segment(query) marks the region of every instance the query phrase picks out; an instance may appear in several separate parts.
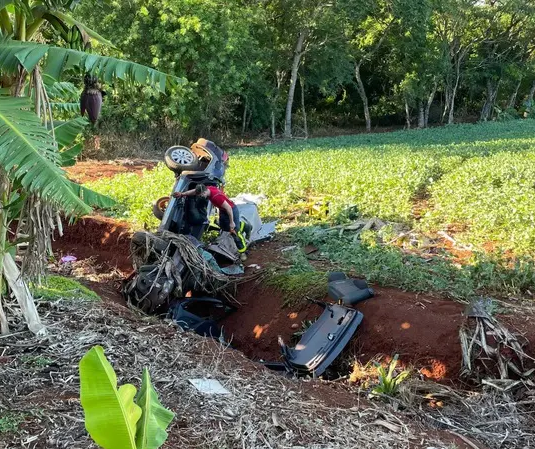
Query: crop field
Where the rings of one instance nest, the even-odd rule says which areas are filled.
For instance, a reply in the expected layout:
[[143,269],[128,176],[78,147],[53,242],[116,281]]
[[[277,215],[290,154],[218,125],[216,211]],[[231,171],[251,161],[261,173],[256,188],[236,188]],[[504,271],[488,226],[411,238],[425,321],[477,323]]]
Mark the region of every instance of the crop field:
[[[317,220],[344,221],[357,215],[404,223],[423,231],[452,230],[460,242],[472,244],[477,249],[483,249],[491,243],[493,250],[508,251],[513,255],[534,256],[535,247],[535,121],[525,120],[479,125],[462,125],[431,130],[332,138],[279,144],[258,148],[231,151],[231,164],[227,178],[227,191],[232,195],[244,192],[267,195],[268,200],[262,207],[263,216],[296,217],[310,202],[328,206],[329,214],[323,217],[319,214],[313,217],[303,214],[296,221],[300,224]],[[174,175],[161,163],[155,170],[145,172],[141,180],[136,174],[124,174],[92,183],[91,187],[116,199],[118,204],[115,214],[139,226],[155,226],[156,222],[151,213],[151,204],[157,198],[169,194]]]

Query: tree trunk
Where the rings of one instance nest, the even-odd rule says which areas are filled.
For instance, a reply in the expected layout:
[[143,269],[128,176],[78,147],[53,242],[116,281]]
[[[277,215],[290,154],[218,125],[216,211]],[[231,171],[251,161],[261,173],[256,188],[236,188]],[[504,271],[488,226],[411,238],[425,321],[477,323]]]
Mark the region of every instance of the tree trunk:
[[419,129],[423,129],[425,126],[425,111],[424,102],[421,100],[419,100],[418,107],[419,111],[418,116],[418,127]]
[[496,100],[498,91],[499,82],[494,83],[489,78],[487,81],[487,90],[486,99],[481,112],[480,119],[482,121],[487,121],[492,115],[492,110]]
[[527,100],[529,105],[531,106],[534,100],[535,94],[535,81],[533,81],[533,83],[529,93],[528,96]]
[[443,111],[441,119],[441,124],[443,124],[450,107],[451,89],[451,88],[448,84],[445,89],[444,96],[444,102]]
[[406,123],[407,129],[410,129],[411,127],[411,117],[409,105],[406,96],[405,99],[405,105]]
[[357,83],[357,89],[363,103],[363,106],[366,124],[366,131],[371,133],[371,118],[369,108],[368,101],[364,85],[361,78],[360,69],[360,63],[355,64],[355,72]]
[[458,68],[457,71],[455,83],[451,92],[450,97],[449,107],[448,124],[453,124],[454,122],[455,99],[459,84],[460,78],[460,68]]
[[426,128],[428,127],[429,119],[430,109],[434,100],[434,98],[436,94],[437,88],[438,86],[436,81],[433,87],[433,89],[428,98],[427,105],[426,105],[424,121],[424,127]]
[[242,135],[246,134],[245,133],[246,128],[247,124],[247,119],[248,103],[247,96],[245,99],[243,116],[242,119]]
[[276,113],[280,91],[282,83],[284,77],[284,73],[277,69],[276,74],[276,81],[277,83],[275,97],[273,101],[271,113],[271,138],[274,139],[276,138]]
[[2,293],[4,285],[3,270],[3,261],[6,243],[7,232],[8,230],[7,213],[3,207],[5,205],[9,203],[9,183],[6,172],[0,167],[0,332],[4,335],[9,333],[9,327],[6,315],[2,306]]
[[284,138],[291,138],[292,134],[292,110],[297,79],[301,59],[303,52],[303,47],[306,35],[304,31],[299,34],[294,53],[291,72],[290,84],[286,106],[284,133]]
[[308,139],[308,132],[307,117],[305,105],[305,94],[304,83],[304,79],[301,75],[300,77],[301,95],[301,105],[303,117],[303,123],[305,139]]
[[518,96],[518,92],[520,88],[522,82],[522,78],[520,78],[514,90],[511,95],[507,104],[507,109],[511,109],[515,108],[517,96]]

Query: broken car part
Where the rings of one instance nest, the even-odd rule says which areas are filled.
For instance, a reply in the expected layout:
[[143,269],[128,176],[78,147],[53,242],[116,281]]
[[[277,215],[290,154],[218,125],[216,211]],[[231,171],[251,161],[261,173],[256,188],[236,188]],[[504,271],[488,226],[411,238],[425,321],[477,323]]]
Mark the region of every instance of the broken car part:
[[340,304],[349,305],[354,305],[361,301],[371,298],[374,294],[373,289],[369,288],[367,282],[362,280],[349,279],[343,272],[334,272],[329,274],[328,283],[328,291],[329,297]]
[[279,336],[279,343],[284,361],[288,369],[299,375],[310,375],[317,377],[323,373],[342,351],[353,336],[363,319],[363,314],[355,310],[337,304],[331,305],[326,303],[316,302],[325,309],[320,317],[309,327],[295,347],[291,348],[287,346]]

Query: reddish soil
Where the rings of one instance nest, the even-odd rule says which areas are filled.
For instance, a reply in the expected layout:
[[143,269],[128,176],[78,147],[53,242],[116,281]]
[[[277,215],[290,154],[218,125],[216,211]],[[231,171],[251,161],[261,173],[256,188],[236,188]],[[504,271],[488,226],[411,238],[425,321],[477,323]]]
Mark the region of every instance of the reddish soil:
[[[365,363],[379,356],[390,357],[398,352],[402,365],[417,369],[425,377],[440,381],[448,382],[457,380],[461,362],[461,352],[458,335],[463,319],[464,306],[453,301],[386,288],[375,287],[376,296],[358,305],[357,309],[364,313],[364,319],[347,351],[361,362]],[[232,345],[254,360],[277,361],[280,357],[277,340],[279,335],[289,344],[303,321],[316,318],[321,312],[321,307],[304,303],[300,307],[283,309],[283,296],[275,289],[254,280],[239,286],[237,299],[242,305],[240,309],[222,322],[227,336],[232,335]],[[65,226],[63,238],[54,241],[54,249],[58,255],[72,254],[79,259],[95,258],[99,273],[106,274],[117,269],[125,278],[132,270],[129,254],[131,230],[127,224],[103,217],[85,217],[72,226]],[[286,261],[281,250],[290,244],[280,236],[273,242],[262,244],[252,250],[246,266],[256,264],[264,268],[274,264],[283,266]],[[535,328],[533,324],[533,315],[509,315],[503,318],[505,323],[535,344]],[[123,303],[118,288],[117,281],[85,282],[107,301]],[[527,353],[533,353],[535,348],[529,348]],[[248,267],[248,272],[257,268]]]
[[72,225],[64,224],[63,237],[57,237],[53,245],[54,251],[62,255],[73,255],[79,260],[94,257],[97,263],[103,265],[103,269],[117,269],[125,273],[131,271],[132,267],[129,257],[130,251],[130,238],[132,233],[128,224],[100,216],[83,217]]
[[[461,351],[458,336],[460,327],[463,321],[463,305],[451,301],[434,299],[393,289],[376,288],[376,297],[359,304],[356,308],[363,313],[364,319],[348,351],[364,364],[380,356],[391,357],[398,352],[401,364],[417,368],[424,377],[441,381],[457,378],[461,364]],[[239,287],[238,300],[244,304],[239,311],[228,317],[223,323],[228,335],[233,334],[232,344],[251,358],[275,361],[281,359],[277,341],[279,334],[287,343],[291,340],[293,333],[297,330],[291,327],[296,324],[300,327],[302,321],[316,318],[323,310],[318,306],[306,306],[302,308],[282,309],[283,298],[275,289],[250,282]]]
[[70,179],[80,183],[85,183],[97,180],[103,178],[109,178],[121,173],[125,173],[127,172],[140,174],[145,169],[151,169],[156,166],[156,162],[141,160],[121,160],[105,162],[101,161],[86,160],[86,161],[77,162],[75,166],[66,169]]

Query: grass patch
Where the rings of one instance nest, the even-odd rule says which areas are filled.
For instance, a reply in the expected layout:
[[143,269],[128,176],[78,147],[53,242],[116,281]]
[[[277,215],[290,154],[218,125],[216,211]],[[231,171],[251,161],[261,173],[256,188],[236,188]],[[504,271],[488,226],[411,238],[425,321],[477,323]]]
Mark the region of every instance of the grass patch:
[[80,300],[84,301],[91,300],[100,300],[100,297],[94,292],[73,279],[60,276],[51,275],[46,277],[41,285],[31,284],[30,289],[34,297],[43,300],[50,300],[50,301],[62,299]]
[[[535,227],[535,120],[518,120],[511,122],[496,122],[474,125],[458,125],[425,130],[350,136],[280,143],[264,147],[232,150],[226,190],[231,196],[243,192],[267,195],[268,200],[260,206],[261,215],[282,218],[282,226],[312,226],[311,233],[319,223],[346,222],[360,216],[373,217],[401,223],[421,234],[434,235],[444,229],[459,242],[474,245],[474,259],[460,268],[444,257],[424,258],[405,253],[397,247],[354,242],[344,237],[330,236],[327,241],[320,241],[322,251],[344,270],[352,269],[375,282],[414,291],[437,291],[459,299],[466,299],[480,292],[515,297],[534,290]],[[92,188],[119,201],[113,214],[140,227],[156,228],[158,222],[151,213],[152,202],[170,192],[174,180],[173,174],[161,163],[155,170],[145,172],[141,180],[136,174],[123,174],[91,184]],[[294,272],[276,272],[271,282],[286,294],[290,304],[308,295],[317,295],[326,283],[321,273]],[[307,242],[319,245],[313,238]]]
[[302,303],[308,299],[316,300],[324,298],[327,293],[327,282],[328,278],[326,273],[315,270],[301,250],[297,250],[288,256],[291,267],[283,270],[277,270],[266,281],[267,285],[275,288],[281,292],[284,296],[283,307],[290,307]]
[[0,413],[0,434],[5,433],[15,433],[19,431],[20,426],[25,420],[25,415],[21,413],[13,412],[2,410]]
[[312,244],[318,247],[322,254],[331,260],[343,271],[352,271],[359,275],[365,276],[368,280],[385,286],[392,286],[415,292],[439,292],[458,300],[469,300],[479,294],[516,298],[531,294],[535,285],[535,264],[530,260],[518,259],[512,264],[480,254],[475,256],[470,264],[459,266],[446,259],[436,257],[425,259],[416,255],[407,254],[397,247],[377,244],[368,237],[365,242],[353,240],[353,236],[338,235],[324,232],[326,228],[316,227],[308,227],[294,230],[293,238],[302,245]]

